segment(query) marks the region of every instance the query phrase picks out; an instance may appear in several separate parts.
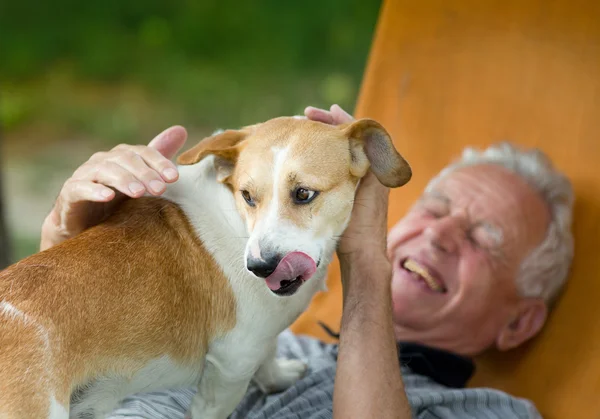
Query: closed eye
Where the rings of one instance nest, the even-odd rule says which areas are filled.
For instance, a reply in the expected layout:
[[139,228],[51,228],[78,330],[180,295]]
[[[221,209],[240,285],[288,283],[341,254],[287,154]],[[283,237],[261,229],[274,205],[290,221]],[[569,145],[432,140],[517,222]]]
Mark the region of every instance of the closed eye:
[[467,235],[469,239],[476,247],[490,251],[499,248],[502,242],[502,235],[501,230],[485,223],[481,223],[474,226],[469,230]]
[[450,205],[448,200],[440,198],[436,196],[424,196],[420,202],[421,206],[428,215],[435,218],[441,218],[449,214],[450,210]]

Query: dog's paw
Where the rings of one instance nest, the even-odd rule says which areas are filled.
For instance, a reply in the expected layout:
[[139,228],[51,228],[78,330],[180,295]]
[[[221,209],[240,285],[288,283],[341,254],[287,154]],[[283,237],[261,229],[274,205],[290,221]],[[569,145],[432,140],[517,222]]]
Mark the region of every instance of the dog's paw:
[[281,374],[278,381],[280,385],[286,388],[292,385],[301,378],[303,377],[307,369],[307,365],[303,362],[299,360],[293,359],[290,360],[286,359],[281,359],[277,361]]
[[254,380],[264,393],[273,393],[282,391],[288,388],[301,378],[303,377],[307,370],[307,366],[303,361],[292,359],[277,359],[267,368],[265,368],[254,377]]

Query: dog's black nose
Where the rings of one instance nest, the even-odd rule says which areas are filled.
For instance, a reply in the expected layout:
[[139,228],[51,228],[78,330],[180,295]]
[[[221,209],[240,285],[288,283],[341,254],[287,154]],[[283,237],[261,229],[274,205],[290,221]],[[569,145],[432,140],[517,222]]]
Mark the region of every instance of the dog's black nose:
[[265,278],[272,274],[276,269],[281,259],[275,255],[270,255],[262,259],[256,259],[248,256],[247,263],[247,269],[259,277]]

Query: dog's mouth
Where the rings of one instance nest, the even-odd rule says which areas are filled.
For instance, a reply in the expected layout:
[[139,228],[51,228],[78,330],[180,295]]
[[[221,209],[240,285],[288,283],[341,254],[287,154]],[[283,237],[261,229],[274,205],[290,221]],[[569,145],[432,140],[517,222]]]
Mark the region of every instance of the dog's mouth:
[[290,280],[282,280],[280,283],[280,288],[276,290],[270,290],[275,294],[279,296],[290,296],[296,293],[301,286],[302,286],[303,282],[302,276],[298,276],[294,279]]
[[289,296],[295,294],[302,285],[305,282],[312,277],[316,270],[316,265],[313,259],[305,253],[299,252],[291,252],[286,255],[279,263],[275,271],[265,279],[268,287],[273,293],[279,296]]

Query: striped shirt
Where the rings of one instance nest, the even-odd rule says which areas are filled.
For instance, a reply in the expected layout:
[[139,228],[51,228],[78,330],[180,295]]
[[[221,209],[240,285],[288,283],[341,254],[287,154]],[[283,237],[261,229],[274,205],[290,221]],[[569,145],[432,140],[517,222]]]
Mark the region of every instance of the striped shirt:
[[[438,418],[509,419],[542,418],[531,401],[513,397],[501,391],[486,388],[466,389],[464,385],[472,373],[469,360],[446,353],[446,358],[414,350],[403,343],[401,353],[401,367],[405,389],[414,417],[420,419],[434,419]],[[257,419],[261,418],[284,419],[313,418],[318,419],[332,418],[332,404],[338,345],[325,344],[317,340],[293,335],[290,331],[284,331],[279,338],[278,356],[300,359],[307,363],[308,369],[306,375],[286,391],[271,395],[265,395],[252,383],[243,399],[229,419]],[[120,406],[110,415],[108,419],[182,419],[196,390],[189,388],[142,394],[137,394],[125,399]],[[443,351],[430,350],[436,355],[443,355]],[[440,369],[448,369],[440,375]]]

